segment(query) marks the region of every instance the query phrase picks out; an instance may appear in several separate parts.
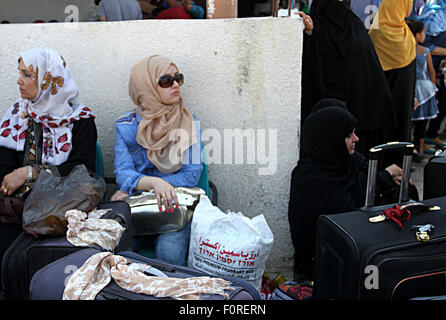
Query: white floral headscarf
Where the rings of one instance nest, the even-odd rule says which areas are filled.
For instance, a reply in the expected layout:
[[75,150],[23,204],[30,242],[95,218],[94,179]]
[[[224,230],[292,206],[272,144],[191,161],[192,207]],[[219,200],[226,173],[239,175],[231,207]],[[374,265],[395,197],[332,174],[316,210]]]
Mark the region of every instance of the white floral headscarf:
[[38,88],[38,94],[32,101],[20,97],[7,111],[3,117],[0,126],[0,146],[23,152],[25,143],[27,130],[29,125],[27,116],[29,115],[43,127],[43,141],[42,164],[58,165],[66,161],[72,149],[72,130],[74,122],[84,118],[94,117],[92,111],[78,100],[79,90],[72,77],[64,60],[60,54],[54,50],[47,48],[33,48],[20,54],[20,57],[32,76],[33,80],[37,82]]

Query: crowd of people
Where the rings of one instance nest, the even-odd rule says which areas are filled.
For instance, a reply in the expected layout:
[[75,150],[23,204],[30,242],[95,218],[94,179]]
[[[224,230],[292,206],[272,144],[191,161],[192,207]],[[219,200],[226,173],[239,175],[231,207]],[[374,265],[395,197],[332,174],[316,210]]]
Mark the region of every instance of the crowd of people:
[[148,19],[201,19],[205,18],[205,1],[181,0],[95,0],[95,4],[98,6],[97,15],[99,21],[122,21]]
[[[367,179],[367,152],[373,146],[392,141],[413,141],[418,159],[446,146],[440,138],[440,128],[446,109],[445,59],[446,55],[446,6],[443,0],[434,8],[421,1],[403,0],[363,1],[364,6],[351,6],[348,0],[313,0],[309,4],[309,13],[300,12],[305,28],[303,37],[300,159],[292,172],[288,217],[294,249],[295,281],[313,280],[317,219],[321,214],[354,211],[364,204]],[[76,165],[84,164],[91,172],[95,170],[96,142],[97,136],[94,111],[80,101],[78,89],[66,62],[58,52],[48,48],[33,48],[20,54],[18,60],[20,96],[2,116],[0,132],[0,196],[26,199],[42,169],[59,176],[67,176]],[[203,164],[194,162],[193,146],[201,144],[200,126],[197,118],[187,109],[181,95],[184,78],[177,65],[166,56],[152,55],[135,64],[130,71],[129,92],[134,108],[117,119],[115,126],[116,134],[114,168],[117,190],[110,199],[116,201],[140,192],[154,189],[160,211],[172,211],[178,204],[174,187],[196,187],[201,174]],[[141,19],[144,15],[159,18],[185,17],[198,19],[203,13],[195,2],[181,0],[149,1],[152,9],[149,13],[137,0],[98,0],[100,21]],[[191,227],[189,223],[183,230],[150,237],[133,237],[133,249],[137,251],[149,243],[155,246],[156,257],[177,265],[185,265]],[[385,158],[378,173],[375,204],[394,203],[397,198],[402,173],[400,160],[393,156]],[[6,223],[0,219],[0,259],[22,229],[20,224]],[[369,28],[352,8],[368,8],[367,4],[379,6]],[[418,191],[412,182],[408,191],[411,199],[418,200]],[[170,132],[177,130],[177,139],[172,140]],[[191,159],[182,159],[186,153]]]
[[95,4],[98,6],[97,15],[99,21],[122,21],[148,19],[201,19],[205,18],[205,9],[203,1],[199,1],[187,0],[95,0]]
[[[319,215],[355,211],[364,206],[367,181],[368,149],[392,141],[411,142],[415,145],[413,159],[420,161],[446,146],[440,138],[440,130],[446,107],[445,63],[446,59],[446,3],[442,0],[383,0],[379,1],[365,0],[311,0],[309,13],[300,12],[305,27],[303,49],[300,158],[292,173],[288,216],[294,250],[294,263],[295,279],[302,282],[313,280],[317,225]],[[388,204],[397,202],[396,193],[400,187],[402,155],[392,154],[382,157],[376,183],[375,204]],[[418,191],[412,180],[409,189],[410,200],[419,200]]]
[[[94,5],[90,9],[88,21],[126,21],[148,19],[204,19],[206,10],[206,0],[115,0],[92,0]],[[56,19],[51,19],[47,21],[40,19],[35,19],[32,23],[52,23],[63,22]],[[2,20],[0,24],[9,24],[10,20]]]
[[[12,198],[25,200],[33,190],[33,186],[43,170],[50,171],[54,176],[67,177],[77,165],[84,165],[91,172],[95,172],[97,132],[95,122],[96,114],[79,99],[79,90],[69,70],[67,63],[59,53],[49,48],[34,48],[20,53],[18,60],[19,76],[17,82],[20,95],[3,116],[1,121],[0,138],[0,201],[8,200]],[[201,160],[197,164],[195,152],[199,152],[198,159],[201,159],[201,148],[192,148],[201,144],[199,120],[185,107],[180,88],[185,80],[177,65],[165,56],[153,55],[138,62],[130,71],[129,94],[135,105],[132,111],[126,113],[115,122],[116,134],[114,172],[116,176],[117,190],[110,200],[116,201],[143,191],[154,190],[160,211],[172,212],[179,204],[174,187],[196,187],[202,171]],[[185,265],[190,233],[190,222],[184,229],[151,237],[134,237],[133,248],[136,252],[145,245],[153,246],[157,257],[177,265]],[[0,212],[0,261],[11,244],[23,230],[21,222],[8,220],[4,212]],[[175,138],[170,134],[175,131]]]

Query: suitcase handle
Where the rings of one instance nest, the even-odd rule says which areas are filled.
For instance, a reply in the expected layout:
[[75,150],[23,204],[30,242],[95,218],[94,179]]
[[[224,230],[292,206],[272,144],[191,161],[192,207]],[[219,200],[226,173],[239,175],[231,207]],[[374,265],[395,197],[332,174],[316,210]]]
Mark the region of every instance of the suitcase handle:
[[391,142],[380,145],[374,147],[369,150],[369,161],[367,185],[366,202],[363,210],[370,212],[374,205],[374,201],[378,160],[379,156],[384,153],[398,151],[403,153],[403,163],[401,184],[400,186],[399,203],[407,202],[409,200],[408,195],[408,190],[411,162],[413,153],[414,145],[408,142]]
[[380,145],[373,147],[369,150],[369,159],[378,160],[379,156],[383,153],[392,152],[400,151],[399,152],[403,153],[404,156],[412,156],[414,146],[412,143],[406,142],[388,142],[388,143]]

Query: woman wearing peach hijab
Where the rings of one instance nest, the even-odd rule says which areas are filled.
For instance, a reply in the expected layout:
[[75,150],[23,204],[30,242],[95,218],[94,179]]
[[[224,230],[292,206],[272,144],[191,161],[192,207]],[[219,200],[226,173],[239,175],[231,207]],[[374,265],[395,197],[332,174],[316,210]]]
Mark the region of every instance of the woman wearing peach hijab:
[[416,69],[415,59],[416,57],[416,44],[415,39],[404,19],[409,16],[412,10],[413,0],[383,0],[369,32],[370,37],[374,45],[392,92],[393,102],[396,114],[397,125],[395,129],[390,131],[386,138],[390,141],[411,141],[411,117],[412,111],[417,103],[415,97]]
[[[136,106],[135,110],[128,112],[118,119],[115,125],[116,135],[114,170],[119,190],[112,196],[111,200],[120,200],[128,196],[153,189],[156,195],[160,211],[173,212],[174,207],[178,204],[175,187],[193,187],[197,186],[202,170],[201,158],[200,129],[198,121],[185,106],[180,91],[180,87],[184,82],[184,76],[180,73],[178,67],[169,59],[158,54],[144,59],[134,65],[131,71],[129,83],[129,95]],[[184,265],[190,236],[190,222],[184,229],[176,232],[160,234],[153,239],[145,236],[135,237],[133,250],[137,252],[148,241],[155,241],[156,256],[173,264]]]

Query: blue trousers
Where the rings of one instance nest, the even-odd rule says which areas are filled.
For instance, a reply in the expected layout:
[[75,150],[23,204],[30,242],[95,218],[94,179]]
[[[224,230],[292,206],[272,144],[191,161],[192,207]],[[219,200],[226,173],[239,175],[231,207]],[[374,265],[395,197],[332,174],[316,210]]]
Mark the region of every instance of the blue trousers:
[[172,264],[182,266],[186,265],[186,261],[188,252],[191,232],[191,220],[184,229],[175,232],[165,233],[153,236],[133,236],[133,251],[138,252],[141,248],[149,246],[154,247],[156,258],[163,260]]

